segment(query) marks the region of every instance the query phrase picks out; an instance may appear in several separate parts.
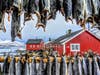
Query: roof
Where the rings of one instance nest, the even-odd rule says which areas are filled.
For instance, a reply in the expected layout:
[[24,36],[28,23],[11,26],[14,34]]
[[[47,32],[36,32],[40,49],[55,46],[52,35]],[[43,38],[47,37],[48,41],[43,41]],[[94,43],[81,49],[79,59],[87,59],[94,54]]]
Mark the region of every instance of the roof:
[[89,32],[89,33],[95,37],[100,40],[100,37],[98,37],[94,34],[91,32],[87,30],[81,30],[83,29],[77,31],[70,33],[72,34],[66,34],[62,36],[51,42],[51,43],[62,44],[65,42],[74,38],[85,31]]
[[44,40],[41,39],[29,39],[26,44],[37,44],[42,43],[40,42]]
[[100,30],[97,28],[93,28],[90,32],[98,38],[100,39]]
[[54,43],[62,43],[65,38],[67,40],[71,38],[82,31],[83,30],[79,30],[70,34],[66,34],[60,37],[53,41],[51,42]]

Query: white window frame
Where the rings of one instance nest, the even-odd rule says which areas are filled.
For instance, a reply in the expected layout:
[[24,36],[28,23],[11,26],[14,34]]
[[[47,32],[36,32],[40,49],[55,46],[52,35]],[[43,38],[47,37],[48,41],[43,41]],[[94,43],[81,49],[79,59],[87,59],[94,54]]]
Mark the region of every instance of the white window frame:
[[41,47],[39,46],[41,45],[37,45],[37,48]]
[[32,45],[32,48],[35,48],[35,45]]
[[30,44],[30,48],[33,48],[32,44],[31,46]]
[[[71,42],[70,47],[71,52],[79,52],[80,50],[80,44],[78,43],[72,43]],[[74,50],[72,49],[72,45],[78,45],[79,47],[79,49],[78,50]]]

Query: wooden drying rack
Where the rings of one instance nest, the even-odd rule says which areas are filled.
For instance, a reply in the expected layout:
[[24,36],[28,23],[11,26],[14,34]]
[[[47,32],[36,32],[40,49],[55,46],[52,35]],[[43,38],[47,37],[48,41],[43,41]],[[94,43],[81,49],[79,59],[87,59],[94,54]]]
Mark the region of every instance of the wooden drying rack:
[[[35,57],[36,62],[39,63],[41,59],[42,60],[43,60],[44,63],[47,63],[48,61],[48,59],[47,58],[43,58],[43,59],[40,57]],[[25,59],[24,56],[21,60],[22,62],[27,61],[25,62],[31,63],[33,59],[31,58],[33,57],[29,57],[26,61]],[[17,63],[20,59],[20,57],[15,57],[15,62]],[[5,60],[3,56],[1,57],[0,58],[0,62],[4,62],[4,60]],[[12,58],[10,56],[8,59],[9,64],[11,62]],[[50,57],[50,62],[53,62],[54,58],[55,57]],[[61,57],[57,57],[58,61],[59,64],[61,61]],[[66,59],[66,63],[70,62],[69,61],[67,57]],[[72,57],[71,62],[74,62],[74,58],[73,59]],[[87,58],[91,61],[92,61],[92,58]],[[80,60],[82,60],[82,57],[80,57]]]
[[[43,58],[43,59],[40,57],[35,57],[35,59],[37,63],[41,60],[43,60],[44,63],[47,63],[48,61],[48,59],[47,58]],[[29,57],[26,61],[30,63],[31,63],[33,59],[31,58],[33,57]],[[2,55],[0,58],[0,62],[4,62],[5,59]],[[15,61],[18,62],[20,59],[20,57],[15,57]],[[11,62],[12,58],[10,56],[8,59],[8,62]],[[53,62],[54,58],[52,57],[50,57],[50,62]],[[61,57],[57,57],[59,63],[60,61],[61,63]],[[20,60],[25,61],[25,58],[24,57]]]
[[[30,54],[26,53],[29,57],[26,61],[25,56],[22,56],[21,60],[24,61],[31,63],[33,59],[34,55],[35,57],[35,59],[38,64],[40,61],[41,60],[43,60],[44,63],[47,63],[48,62],[48,58],[46,58],[38,57],[36,54],[32,53],[33,54],[28,53]],[[74,62],[74,58],[73,57],[71,58],[69,57],[71,56],[67,57],[66,58],[66,63],[68,63],[70,59],[71,62]],[[20,59],[20,56],[16,56],[14,57],[15,59],[16,64]],[[4,62],[5,58],[4,56],[0,56],[0,62]],[[55,57],[49,56],[50,60],[50,62],[53,62],[54,58]],[[60,64],[61,61],[61,56],[58,56],[57,59]],[[8,62],[11,62],[12,58],[13,57],[9,57],[8,60]],[[80,60],[84,59],[83,58],[83,56],[79,57]],[[92,58],[88,57],[89,60],[92,61]]]

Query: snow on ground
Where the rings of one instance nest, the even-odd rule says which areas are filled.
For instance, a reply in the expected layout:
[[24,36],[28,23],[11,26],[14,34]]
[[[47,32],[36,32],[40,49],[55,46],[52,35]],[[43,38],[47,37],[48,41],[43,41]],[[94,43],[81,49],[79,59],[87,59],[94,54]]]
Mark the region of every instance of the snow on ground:
[[13,42],[9,40],[4,40],[6,41],[0,41],[0,46],[17,46],[15,47],[19,46],[18,47],[24,46],[24,44],[20,42],[16,41]]

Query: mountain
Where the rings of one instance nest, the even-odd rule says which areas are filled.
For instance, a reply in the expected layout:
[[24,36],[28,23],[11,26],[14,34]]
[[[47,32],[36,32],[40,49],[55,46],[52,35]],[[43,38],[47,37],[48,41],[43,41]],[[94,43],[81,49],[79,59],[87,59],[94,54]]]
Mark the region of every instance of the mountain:
[[0,41],[0,46],[6,46],[19,47],[23,47],[25,45],[23,43],[16,41],[13,42],[9,40],[4,40],[6,41]]

